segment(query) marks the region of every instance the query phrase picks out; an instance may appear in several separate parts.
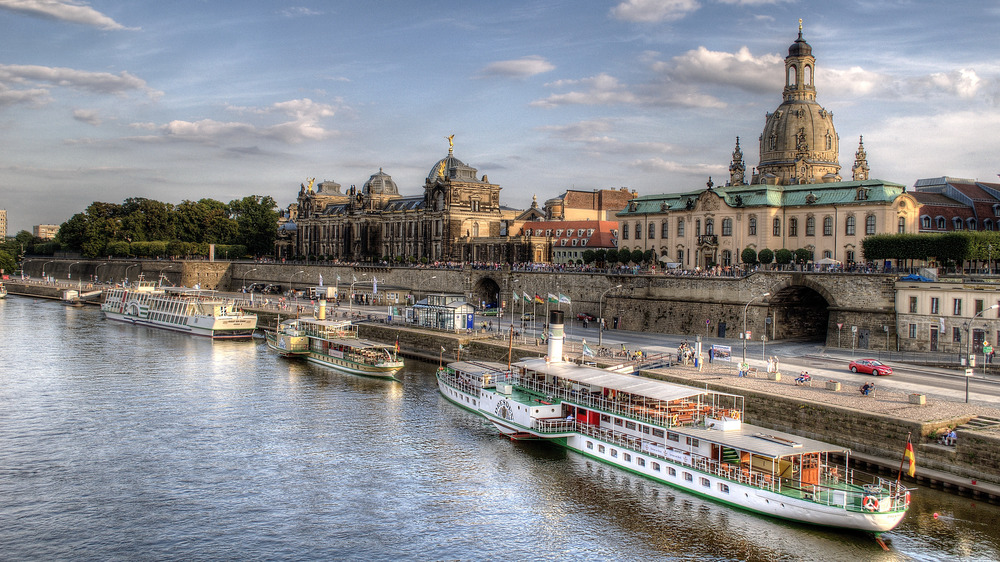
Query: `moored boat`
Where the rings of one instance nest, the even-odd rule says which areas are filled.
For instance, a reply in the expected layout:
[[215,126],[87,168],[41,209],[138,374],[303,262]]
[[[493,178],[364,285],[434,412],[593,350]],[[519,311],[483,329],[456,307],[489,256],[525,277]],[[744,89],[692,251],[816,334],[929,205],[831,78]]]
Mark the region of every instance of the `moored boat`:
[[101,308],[107,318],[111,320],[219,339],[250,339],[257,325],[257,315],[243,312],[233,301],[220,297],[213,291],[171,287],[161,288],[154,283],[140,280],[133,288],[117,287],[108,290]]
[[266,338],[268,347],[284,357],[302,357],[309,361],[351,374],[382,378],[392,378],[404,365],[394,346],[359,338],[357,325],[348,320],[330,320],[323,318],[299,318],[282,321],[275,331],[267,331]]
[[5,298],[7,295],[7,290],[5,286],[1,283],[0,284],[0,299]]
[[573,363],[563,359],[563,312],[551,312],[548,357],[515,362],[509,370],[502,365],[459,361],[437,371],[439,391],[448,399],[487,418],[500,432],[513,438],[547,440],[597,460],[722,503],[763,514],[802,523],[880,533],[892,529],[901,521],[910,505],[910,492],[898,481],[850,469],[849,450],[823,442],[744,423],[744,398],[738,395],[699,389]]

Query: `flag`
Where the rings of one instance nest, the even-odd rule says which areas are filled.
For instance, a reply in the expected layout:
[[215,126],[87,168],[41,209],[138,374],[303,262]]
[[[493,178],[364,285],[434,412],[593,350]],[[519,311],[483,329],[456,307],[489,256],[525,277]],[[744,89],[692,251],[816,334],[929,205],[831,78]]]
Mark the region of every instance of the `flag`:
[[513,306],[513,303],[518,301],[522,298],[521,297],[517,292],[516,289],[514,292],[513,290],[513,295],[512,304]]
[[398,334],[395,339],[395,353],[399,353],[400,348],[398,338]]
[[553,304],[557,304],[559,301],[558,297],[550,293],[546,296],[548,296],[548,302]]
[[341,278],[339,274],[338,276],[337,274],[336,279],[338,283],[338,285],[341,280]]
[[559,296],[559,302],[565,304],[571,304],[571,299],[567,296],[560,293]]
[[537,293],[536,293],[534,297],[534,302],[537,303],[542,304],[545,302],[543,298]]
[[904,454],[904,459],[908,460],[908,467],[907,472],[910,477],[914,477],[915,473],[915,456],[913,448],[909,436],[908,437]]
[[524,302],[528,303],[532,302],[531,296],[528,293],[524,292],[523,293],[523,298]]
[[373,296],[376,295],[377,295],[377,279],[373,277]]
[[323,277],[321,273],[319,276],[319,283],[318,283],[321,288],[323,285]]
[[585,339],[582,344],[583,354],[586,357],[593,357],[596,355],[595,354],[591,348],[586,344]]

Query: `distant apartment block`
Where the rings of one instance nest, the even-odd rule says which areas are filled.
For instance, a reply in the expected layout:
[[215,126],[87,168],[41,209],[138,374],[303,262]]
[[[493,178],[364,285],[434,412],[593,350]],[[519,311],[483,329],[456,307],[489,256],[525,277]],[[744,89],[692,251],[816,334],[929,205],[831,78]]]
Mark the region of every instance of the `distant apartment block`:
[[53,240],[59,229],[59,225],[45,224],[33,226],[32,232],[33,236],[45,240]]
[[0,236],[2,236],[1,240],[6,238],[7,228],[7,211],[4,209],[0,209]]

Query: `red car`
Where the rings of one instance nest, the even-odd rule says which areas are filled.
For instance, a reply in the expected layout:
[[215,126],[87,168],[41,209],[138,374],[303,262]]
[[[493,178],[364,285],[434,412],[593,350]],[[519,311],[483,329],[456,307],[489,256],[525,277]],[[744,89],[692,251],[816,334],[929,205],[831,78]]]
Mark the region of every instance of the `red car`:
[[877,376],[891,375],[893,373],[893,369],[889,366],[884,364],[877,360],[871,359],[859,359],[859,360],[850,361],[849,368],[853,373],[871,374]]
[[594,319],[596,318],[589,314],[585,313],[578,313],[577,316],[578,320],[590,322],[596,320]]

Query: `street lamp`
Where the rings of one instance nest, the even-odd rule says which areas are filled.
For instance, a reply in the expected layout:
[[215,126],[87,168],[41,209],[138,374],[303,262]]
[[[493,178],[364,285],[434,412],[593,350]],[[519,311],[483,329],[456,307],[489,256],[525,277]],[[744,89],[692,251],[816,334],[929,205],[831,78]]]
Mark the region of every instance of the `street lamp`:
[[140,276],[141,274],[141,263],[136,263],[130,265],[126,267],[124,279],[126,283],[128,279],[128,273],[131,268],[139,266],[140,268]]
[[[68,269],[67,279],[71,281],[71,275],[72,267],[77,264],[82,263],[78,261],[78,262],[71,263]],[[79,285],[82,290],[82,279],[80,279]]]
[[242,288],[245,292],[246,286],[246,279],[248,274],[254,271],[257,271],[258,268],[253,268],[243,274],[243,279]]
[[45,269],[46,268],[48,264],[53,263],[56,261],[54,260],[49,260],[51,261],[44,262],[43,265],[42,270],[42,274],[43,280],[46,280]]
[[969,379],[971,376],[971,371],[974,361],[974,357],[971,351],[971,336],[972,326],[976,318],[980,317],[984,312],[1000,308],[1000,304],[994,304],[975,314],[971,321],[968,323],[967,330],[967,352],[966,354],[967,362],[966,385],[965,400],[967,404],[969,401]]
[[599,347],[601,347],[603,343],[603,332],[605,324],[603,316],[603,299],[606,294],[612,290],[617,289],[623,286],[619,284],[615,286],[610,288],[609,288],[602,292],[599,298],[599,318],[600,318],[598,327],[599,333]]
[[750,304],[756,299],[770,296],[770,292],[767,292],[761,295],[753,297],[745,304],[743,315],[743,331],[742,335],[743,343],[743,363],[746,363],[747,341],[747,314]]
[[99,271],[100,267],[104,266],[109,264],[107,262],[103,262],[96,267],[94,277],[96,282],[100,284]]
[[349,311],[353,316],[353,303],[355,295],[354,292],[354,285],[359,282],[355,277],[351,284],[349,307]]
[[293,291],[293,287],[292,283],[295,276],[299,274],[304,273],[304,270],[299,270],[291,275],[289,279],[289,291]]

